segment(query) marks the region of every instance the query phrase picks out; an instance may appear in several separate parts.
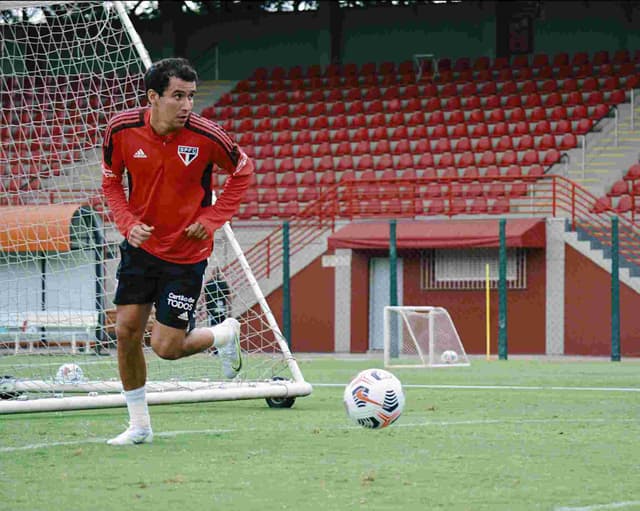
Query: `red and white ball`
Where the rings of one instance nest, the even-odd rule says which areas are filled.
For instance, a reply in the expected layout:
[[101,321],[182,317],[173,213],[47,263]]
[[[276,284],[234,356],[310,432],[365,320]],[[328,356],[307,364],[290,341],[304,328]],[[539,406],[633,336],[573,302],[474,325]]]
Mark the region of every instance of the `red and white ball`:
[[343,399],[348,416],[357,424],[365,428],[378,429],[384,428],[392,424],[399,418],[403,411],[405,403],[405,398],[401,383],[392,373],[381,369],[368,369],[359,373],[345,388]]

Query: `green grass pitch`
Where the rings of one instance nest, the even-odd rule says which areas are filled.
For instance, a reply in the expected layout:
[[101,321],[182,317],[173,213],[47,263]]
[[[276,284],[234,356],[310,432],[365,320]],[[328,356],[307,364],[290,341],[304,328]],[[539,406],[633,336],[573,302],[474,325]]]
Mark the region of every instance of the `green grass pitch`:
[[113,448],[103,442],[125,428],[125,409],[0,416],[0,509],[13,511],[94,510],[235,510],[239,511],[264,510],[502,510],[591,511],[611,509],[640,510],[640,360],[626,360],[620,363],[597,360],[563,361],[542,359],[472,360],[472,367],[437,369],[392,369],[405,386],[406,408],[398,422],[385,430],[375,431],[359,428],[348,421],[342,403],[343,386],[361,369],[383,365],[377,360],[302,357],[299,362],[306,379],[315,385],[313,395],[298,400],[292,409],[269,409],[263,400],[151,407],[155,438],[152,445]]

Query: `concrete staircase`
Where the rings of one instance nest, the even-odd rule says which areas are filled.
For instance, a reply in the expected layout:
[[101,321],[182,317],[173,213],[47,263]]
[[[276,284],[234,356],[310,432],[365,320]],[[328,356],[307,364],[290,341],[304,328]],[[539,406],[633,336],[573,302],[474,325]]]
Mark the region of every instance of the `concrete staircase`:
[[570,161],[567,170],[567,177],[584,187],[597,197],[605,195],[613,183],[621,178],[631,165],[639,162],[640,150],[640,108],[635,108],[635,124],[633,130],[631,126],[631,105],[627,103],[617,106],[617,127],[615,118],[606,119],[600,123],[596,130],[586,136],[586,149],[584,153],[584,170],[582,166],[583,155],[582,148],[575,149],[569,152]]
[[235,87],[237,81],[225,80],[212,80],[208,81],[203,81],[198,83],[197,90],[194,101],[194,112],[201,113],[204,108],[215,104],[221,96],[230,91]]
[[[630,166],[640,160],[640,108],[636,108],[634,113],[629,103],[617,106],[617,125],[615,118],[605,119],[595,131],[586,136],[586,149],[583,154],[582,148],[573,149],[569,154],[570,161],[567,167],[567,177],[584,187],[597,197],[605,195],[615,181],[621,179]],[[565,235],[565,242],[608,272],[611,272],[611,249],[581,231],[573,232],[568,229]],[[640,268],[620,257],[620,280],[640,294]],[[636,116],[632,127],[632,113]],[[581,164],[584,156],[584,170]]]
[[[565,232],[565,242],[570,246],[589,259],[597,265],[609,273],[611,272],[611,255],[608,247],[602,247],[599,243],[587,238],[586,236],[579,232],[571,231]],[[640,294],[640,273],[636,267],[620,258],[619,273],[620,281],[627,285],[636,292]]]

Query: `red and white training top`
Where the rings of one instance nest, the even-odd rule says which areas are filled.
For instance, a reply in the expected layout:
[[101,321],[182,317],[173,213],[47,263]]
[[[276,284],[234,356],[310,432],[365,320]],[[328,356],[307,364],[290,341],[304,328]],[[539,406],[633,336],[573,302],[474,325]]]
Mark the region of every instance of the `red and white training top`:
[[[103,143],[103,170],[102,189],[119,230],[126,238],[134,225],[142,223],[155,227],[151,237],[141,245],[144,250],[166,261],[178,263],[194,263],[207,259],[213,248],[213,233],[237,212],[254,169],[254,164],[219,125],[194,113],[189,118],[184,127],[166,136],[156,134],[150,124],[150,109],[142,108],[123,112],[114,116],[108,124]],[[214,164],[230,174],[215,204],[211,205],[211,180]],[[211,236],[203,241],[187,237],[184,232],[187,227],[196,221],[202,224]],[[127,170],[129,194],[128,200],[121,180]]]

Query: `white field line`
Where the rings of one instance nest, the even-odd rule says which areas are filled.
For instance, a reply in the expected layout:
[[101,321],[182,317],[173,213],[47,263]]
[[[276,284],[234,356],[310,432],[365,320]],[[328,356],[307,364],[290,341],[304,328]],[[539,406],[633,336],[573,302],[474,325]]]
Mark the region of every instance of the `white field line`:
[[[402,384],[403,388],[436,389],[458,389],[481,390],[541,390],[546,391],[550,390],[557,391],[591,391],[614,392],[640,392],[640,387],[584,387],[562,386],[518,386],[496,385],[451,385],[443,384],[439,385],[433,384]],[[335,383],[312,383],[312,387],[343,387],[347,384]]]
[[604,504],[600,504],[584,506],[580,507],[556,507],[553,511],[597,511],[602,510],[621,509],[626,507],[640,505],[640,501],[624,501],[620,502],[616,502]]
[[[400,422],[393,424],[394,428],[452,427],[457,426],[508,424],[547,424],[570,423],[598,424],[603,423],[640,423],[640,419],[621,419],[615,420],[604,418],[577,418],[563,419],[559,418],[547,419],[525,419],[514,418],[510,419],[487,419],[452,421],[430,421],[415,423],[404,423]],[[61,446],[77,446],[91,444],[105,444],[108,438],[91,438],[82,440],[51,442],[45,442],[34,444],[28,444],[20,446],[0,447],[0,454],[21,451],[44,449]],[[261,428],[238,428],[236,429],[214,429],[180,430],[154,433],[154,437],[175,437],[185,435],[210,435],[254,431],[259,431]],[[361,430],[361,427],[354,425],[337,426],[331,425],[332,429],[346,429]]]

